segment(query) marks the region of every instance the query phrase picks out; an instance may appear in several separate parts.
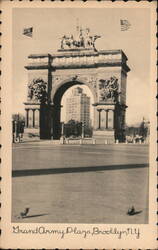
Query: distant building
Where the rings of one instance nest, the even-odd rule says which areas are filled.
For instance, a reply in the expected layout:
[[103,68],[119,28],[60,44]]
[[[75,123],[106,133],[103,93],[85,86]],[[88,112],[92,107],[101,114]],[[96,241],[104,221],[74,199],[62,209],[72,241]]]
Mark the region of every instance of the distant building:
[[84,122],[84,123],[88,128],[90,125],[90,97],[83,93],[83,89],[79,87],[73,89],[71,95],[71,96],[66,99],[66,122],[71,121],[69,120],[74,120],[80,122]]

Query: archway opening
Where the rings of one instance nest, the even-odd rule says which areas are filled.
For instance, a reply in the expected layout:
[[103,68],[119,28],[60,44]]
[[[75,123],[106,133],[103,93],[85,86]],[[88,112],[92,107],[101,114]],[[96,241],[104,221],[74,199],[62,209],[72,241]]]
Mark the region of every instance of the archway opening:
[[[75,120],[77,124],[84,124],[84,130],[87,134],[84,135],[86,136],[90,135],[90,130],[91,132],[93,128],[94,114],[94,109],[93,105],[94,101],[94,97],[92,92],[90,88],[85,84],[81,82],[75,81],[70,81],[72,82],[67,82],[57,89],[53,99],[54,106],[53,113],[53,139],[58,139],[61,137],[62,131],[62,124],[65,124],[65,128],[67,123],[71,120]],[[75,97],[74,92],[76,93],[76,91],[79,91]]]

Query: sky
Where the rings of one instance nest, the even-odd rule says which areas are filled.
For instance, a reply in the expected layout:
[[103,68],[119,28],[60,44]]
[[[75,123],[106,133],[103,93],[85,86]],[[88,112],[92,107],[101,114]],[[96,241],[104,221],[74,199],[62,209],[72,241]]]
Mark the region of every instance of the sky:
[[[149,117],[149,110],[150,78],[150,14],[149,9],[145,8],[114,8],[110,9],[104,8],[97,9],[91,8],[54,8],[15,8],[13,11],[13,25],[12,29],[13,41],[13,107],[13,113],[24,113],[24,102],[26,101],[27,91],[27,71],[24,67],[27,63],[27,58],[29,54],[44,53],[54,54],[60,47],[60,39],[63,35],[72,34],[76,31],[76,20],[78,19],[80,25],[84,28],[89,27],[92,34],[101,35],[101,38],[96,41],[96,46],[97,50],[122,49],[128,58],[128,62],[127,63],[131,70],[128,74],[127,83],[127,102],[126,123],[130,125],[141,122],[144,116],[147,120]],[[130,29],[126,31],[121,31],[120,26],[120,19],[124,19],[129,21],[131,25]],[[34,32],[32,38],[22,35],[23,29],[28,27],[33,27]]]

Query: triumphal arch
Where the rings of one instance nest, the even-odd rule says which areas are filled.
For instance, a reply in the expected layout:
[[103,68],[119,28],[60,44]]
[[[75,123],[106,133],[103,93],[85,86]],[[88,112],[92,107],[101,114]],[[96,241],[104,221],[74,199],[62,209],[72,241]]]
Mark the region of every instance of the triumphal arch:
[[60,120],[61,106],[61,99],[67,89],[74,85],[87,85],[93,96],[93,106],[94,113],[93,136],[95,138],[101,138],[113,142],[118,139],[120,141],[124,141],[125,115],[127,106],[126,105],[126,88],[127,74],[130,70],[127,64],[127,58],[122,50],[97,50],[95,47],[95,41],[101,37],[99,36],[90,34],[90,30],[77,27],[76,36],[72,35],[63,35],[61,41],[59,50],[53,54],[32,54],[28,56],[28,65],[25,67],[28,71],[28,90],[27,101],[25,102],[26,118],[26,126],[28,131],[33,131],[39,134],[42,139],[59,139],[61,135],[61,124]]

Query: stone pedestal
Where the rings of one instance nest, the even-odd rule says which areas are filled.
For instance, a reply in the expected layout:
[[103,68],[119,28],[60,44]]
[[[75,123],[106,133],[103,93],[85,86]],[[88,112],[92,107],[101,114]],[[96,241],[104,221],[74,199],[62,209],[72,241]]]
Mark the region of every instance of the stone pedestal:
[[94,131],[93,132],[93,137],[96,141],[96,144],[105,144],[105,141],[107,141],[107,144],[111,144],[115,142],[115,139],[114,130],[96,130]]
[[95,122],[95,126],[93,132],[93,138],[97,139],[98,140],[103,141],[107,140],[107,143],[111,143],[116,141],[117,139],[120,143],[125,141],[125,131],[124,127],[125,121],[125,110],[127,106],[114,102],[110,102],[108,103],[98,103],[94,104],[95,108],[95,118],[96,116]]
[[93,138],[97,139],[96,140],[96,141],[100,141],[102,144],[106,139],[108,143],[114,143],[115,139],[114,124],[115,108],[115,104],[113,103],[106,104],[104,103],[98,103],[95,105],[95,110],[97,114],[96,128],[95,129],[93,132]]
[[39,103],[30,103],[26,102],[25,105],[26,105],[25,112],[26,110],[25,121],[25,136],[28,137],[39,137],[39,129],[40,125],[39,120],[40,107]]

